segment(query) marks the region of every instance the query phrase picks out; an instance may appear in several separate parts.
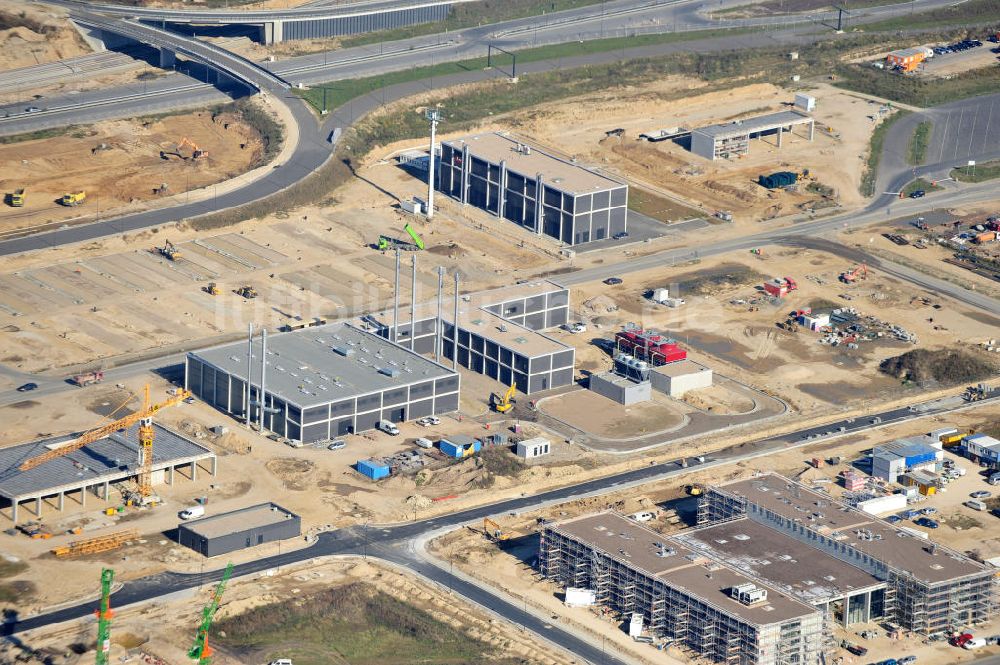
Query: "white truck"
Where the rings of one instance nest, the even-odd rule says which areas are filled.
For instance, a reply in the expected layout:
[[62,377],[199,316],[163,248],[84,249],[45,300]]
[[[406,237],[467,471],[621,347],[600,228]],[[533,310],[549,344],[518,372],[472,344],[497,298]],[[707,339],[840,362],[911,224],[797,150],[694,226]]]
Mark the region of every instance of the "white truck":
[[178,515],[180,519],[185,520],[194,519],[205,515],[205,507],[201,505],[195,505],[181,511]]
[[400,435],[400,430],[395,424],[390,421],[384,420],[380,420],[377,424],[377,429],[392,436]]

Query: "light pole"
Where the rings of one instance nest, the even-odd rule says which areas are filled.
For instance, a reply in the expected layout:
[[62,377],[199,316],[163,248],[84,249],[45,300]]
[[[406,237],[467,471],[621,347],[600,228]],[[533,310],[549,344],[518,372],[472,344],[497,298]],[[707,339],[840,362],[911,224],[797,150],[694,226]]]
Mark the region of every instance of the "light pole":
[[440,120],[440,111],[437,107],[432,109],[428,108],[425,113],[426,117],[430,122],[430,147],[429,158],[428,181],[428,192],[426,216],[429,221],[433,218],[434,206],[434,172],[435,150],[435,138],[437,125]]

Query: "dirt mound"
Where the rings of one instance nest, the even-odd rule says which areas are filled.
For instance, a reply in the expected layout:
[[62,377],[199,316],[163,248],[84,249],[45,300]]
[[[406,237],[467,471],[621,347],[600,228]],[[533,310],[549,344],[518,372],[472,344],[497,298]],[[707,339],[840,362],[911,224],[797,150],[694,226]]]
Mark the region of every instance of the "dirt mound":
[[312,485],[309,480],[316,468],[315,464],[311,461],[293,458],[278,458],[268,461],[265,465],[268,470],[282,481],[286,489],[294,491],[304,491]]
[[934,382],[944,385],[952,385],[976,382],[990,377],[996,370],[993,364],[964,351],[948,349],[931,350],[925,349],[916,349],[898,356],[886,359],[879,366],[880,371],[903,381],[910,381],[923,385]]
[[91,52],[80,36],[63,18],[24,3],[0,0],[0,70],[36,65],[85,54]]

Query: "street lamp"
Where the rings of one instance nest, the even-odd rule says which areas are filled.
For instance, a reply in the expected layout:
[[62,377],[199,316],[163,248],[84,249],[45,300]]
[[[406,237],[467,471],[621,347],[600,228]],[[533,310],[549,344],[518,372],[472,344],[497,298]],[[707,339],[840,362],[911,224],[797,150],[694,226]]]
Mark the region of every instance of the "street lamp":
[[425,115],[430,124],[430,147],[429,158],[428,181],[428,192],[426,216],[429,221],[433,218],[434,206],[434,172],[436,127],[441,118],[440,111],[436,106],[434,109],[429,108],[425,111]]

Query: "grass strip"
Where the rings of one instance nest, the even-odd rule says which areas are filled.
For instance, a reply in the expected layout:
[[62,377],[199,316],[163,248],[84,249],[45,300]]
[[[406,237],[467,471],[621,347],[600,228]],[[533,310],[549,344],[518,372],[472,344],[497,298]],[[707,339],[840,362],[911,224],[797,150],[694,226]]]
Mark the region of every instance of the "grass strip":
[[916,127],[909,143],[907,157],[908,163],[912,165],[919,165],[924,163],[925,161],[933,124],[929,121],[920,122]]
[[878,172],[878,168],[883,150],[885,138],[891,126],[901,118],[906,116],[909,112],[905,110],[897,110],[876,127],[871,137],[865,171],[860,184],[860,191],[866,198],[874,195]]

